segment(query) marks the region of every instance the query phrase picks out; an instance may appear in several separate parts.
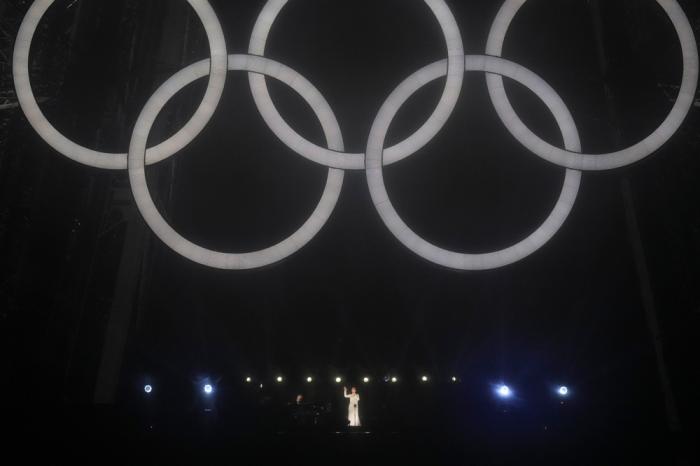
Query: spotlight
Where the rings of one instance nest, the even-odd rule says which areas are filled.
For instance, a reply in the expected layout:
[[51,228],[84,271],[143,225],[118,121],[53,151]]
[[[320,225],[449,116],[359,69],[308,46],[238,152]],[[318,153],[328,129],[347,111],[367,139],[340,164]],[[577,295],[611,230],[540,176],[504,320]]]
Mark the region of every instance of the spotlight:
[[335,380],[336,383],[340,383],[342,382],[342,378],[340,377],[336,377]]
[[390,381],[393,383],[396,383],[398,381],[397,377],[393,376],[395,377],[391,377]]
[[278,383],[282,383],[284,379],[283,378],[282,376],[277,376],[276,380]]
[[457,377],[453,376],[451,379],[452,382],[455,383],[457,382]]
[[246,377],[245,380],[246,383],[250,383],[252,382],[252,378],[250,377]]
[[428,376],[424,375],[421,377],[421,381],[424,382],[428,382],[429,379]]
[[511,390],[508,386],[503,384],[503,385],[498,386],[496,390],[497,394],[502,398],[508,398],[512,395],[512,391]]
[[310,376],[306,378],[306,381],[309,383],[313,382],[313,378]]
[[369,377],[364,377],[363,380],[364,383],[369,383],[370,380]]
[[144,391],[146,394],[150,394],[151,393],[153,389],[152,386],[147,384],[147,385],[144,386]]
[[569,391],[568,387],[566,386],[560,386],[557,390],[557,392],[560,396],[565,397],[568,395]]
[[206,395],[210,395],[213,391],[213,389],[212,385],[208,384],[206,384],[203,386],[203,390]]

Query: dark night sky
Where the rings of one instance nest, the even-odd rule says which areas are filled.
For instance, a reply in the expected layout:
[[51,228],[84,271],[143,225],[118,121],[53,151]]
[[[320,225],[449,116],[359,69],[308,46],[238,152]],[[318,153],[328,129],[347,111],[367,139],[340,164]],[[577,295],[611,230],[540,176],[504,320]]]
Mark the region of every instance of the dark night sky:
[[[575,208],[559,234],[539,251],[515,265],[488,272],[455,272],[427,263],[400,245],[383,225],[371,202],[363,172],[347,173],[340,201],[328,224],[305,248],[281,263],[257,271],[231,272],[206,269],[174,254],[149,232],[122,379],[126,386],[147,374],[189,381],[204,373],[233,380],[248,372],[258,375],[368,371],[379,376],[393,370],[411,377],[421,371],[444,375],[456,373],[483,385],[504,378],[532,385],[564,380],[594,400],[624,394],[630,400],[661,399],[621,193],[622,180],[631,181],[674,387],[682,408],[693,409],[692,391],[698,389],[698,373],[682,363],[698,328],[699,225],[697,176],[698,116],[694,109],[679,134],[658,153],[636,165],[605,173],[585,173]],[[119,261],[119,240],[95,242],[108,187],[126,182],[124,175],[99,172],[64,159],[40,141],[19,112],[11,121],[4,167],[15,167],[15,175],[4,174],[0,202],[9,219],[1,242],[4,281],[17,284],[3,290],[10,359],[3,362],[14,377],[38,377],[32,368],[41,367],[51,374],[44,399],[75,399],[66,380],[92,380]],[[509,33],[503,56],[532,69],[556,89],[572,111],[586,152],[612,151],[639,141],[661,122],[673,104],[659,85],[680,83],[680,51],[670,23],[653,1],[616,0],[602,2],[604,40],[610,68],[603,78],[589,6],[583,0],[532,0],[522,10]],[[557,199],[564,171],[527,152],[507,132],[490,104],[483,74],[468,73],[458,107],[441,133],[414,156],[384,170],[389,194],[408,225],[437,245],[465,252],[484,252],[515,243],[542,222]],[[231,252],[254,250],[279,241],[299,227],[320,199],[326,170],[293,153],[273,136],[254,107],[245,74],[230,73],[222,102],[208,127],[187,149],[148,171],[155,202],[177,231],[201,245]],[[375,113],[397,84],[420,67],[445,57],[438,24],[423,2],[398,0],[290,1],[272,30],[266,55],[294,68],[320,89],[337,115],[348,151],[363,151]],[[57,127],[88,147],[124,151],[140,107],[160,82],[180,68],[179,50],[186,50],[185,65],[207,56],[205,35],[194,18],[190,37],[182,37],[179,19],[190,13],[185,2],[159,0],[138,22],[141,34],[157,37],[150,28],[165,28],[161,38],[139,47],[129,72],[121,58],[131,39],[121,32],[120,8],[128,1],[93,2],[82,10],[80,28],[67,0],[58,0],[44,22],[58,22],[34,41],[34,50],[56,46],[56,38],[76,34],[60,90],[45,110]],[[449,1],[461,29],[467,54],[481,54],[500,1]],[[243,53],[262,1],[213,1],[231,53]],[[437,104],[443,80],[425,87],[401,110],[390,130],[388,141],[398,141],[420,126]],[[301,100],[282,84],[270,82],[271,93],[290,125],[317,143],[324,141],[317,120]],[[520,86],[508,82],[508,91],[519,114],[537,134],[558,145],[562,139],[543,105]],[[196,108],[205,82],[199,82],[166,107],[152,140],[159,140]],[[27,213],[19,193],[8,189],[20,183],[34,183]],[[611,119],[602,83],[610,84],[619,122]],[[126,94],[125,121],[110,117]],[[682,2],[695,25],[700,15],[694,2]],[[87,273],[84,264],[94,253],[97,258]],[[83,226],[71,237],[75,220]]]

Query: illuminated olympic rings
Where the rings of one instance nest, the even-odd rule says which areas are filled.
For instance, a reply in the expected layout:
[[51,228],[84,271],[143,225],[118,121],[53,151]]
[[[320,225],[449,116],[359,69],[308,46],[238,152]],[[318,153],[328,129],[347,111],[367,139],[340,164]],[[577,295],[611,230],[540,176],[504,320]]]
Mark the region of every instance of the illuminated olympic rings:
[[[313,239],[329,219],[340,197],[345,170],[365,170],[372,201],[382,220],[393,235],[414,253],[435,264],[458,270],[486,270],[511,264],[537,251],[557,233],[572,210],[581,183],[581,171],[614,169],[634,163],[657,151],[678,131],[693,104],[697,86],[699,66],[697,44],[688,19],[676,0],[656,0],[671,20],[680,41],[683,60],[683,75],[678,97],[671,111],[660,127],[639,143],[617,152],[598,155],[584,154],[573,117],[560,97],[545,81],[528,69],[500,57],[509,27],[526,0],[505,0],[491,28],[485,55],[465,56],[459,26],[444,0],[423,0],[439,23],[445,41],[447,58],[420,69],[401,83],[383,104],[372,125],[365,153],[346,153],[337,119],[323,95],[306,79],[290,68],[264,56],[268,36],[277,17],[289,0],[269,0],[258,17],[249,44],[249,55],[228,55],[221,24],[207,0],[187,0],[204,26],[209,43],[210,57],[185,68],[167,80],[146,103],[135,125],[128,154],[113,154],[96,151],[76,144],[55,129],[40,110],[30,84],[29,61],[31,43],[42,17],[55,0],[35,0],[29,9],[18,32],[13,57],[13,75],[19,103],[30,124],[45,141],[58,152],[82,164],[103,169],[127,169],[136,203],[145,221],[157,236],[174,251],[191,260],[206,266],[222,269],[253,269],[275,263],[293,254]],[[146,184],[145,167],[174,155],[194,140],[210,121],[221,99],[228,71],[247,71],[255,103],[266,124],[283,143],[296,153],[328,168],[326,185],[316,209],[298,230],[280,243],[259,251],[235,254],[216,251],[194,244],[180,235],[167,223],[154,204]],[[413,232],[398,215],[389,198],[383,179],[383,167],[401,160],[417,152],[437,135],[450,117],[459,99],[465,71],[485,72],[489,94],[499,116],[509,132],[529,151],[566,170],[560,194],[547,219],[527,237],[502,250],[483,254],[468,254],[446,250],[430,243]],[[504,89],[503,76],[517,81],[529,89],[545,104],[556,120],[563,138],[564,148],[552,146],[530,131],[520,119],[511,105]],[[328,147],[321,147],[305,139],[289,126],[277,110],[267,89],[266,77],[275,78],[288,85],[308,103],[321,123]],[[445,75],[446,79],[442,95],[434,111],[417,131],[400,143],[384,149],[386,134],[394,117],[406,100],[423,86]],[[177,133],[158,145],[147,149],[148,136],[156,118],[166,103],[188,84],[208,76],[208,85],[202,101],[192,118]]]

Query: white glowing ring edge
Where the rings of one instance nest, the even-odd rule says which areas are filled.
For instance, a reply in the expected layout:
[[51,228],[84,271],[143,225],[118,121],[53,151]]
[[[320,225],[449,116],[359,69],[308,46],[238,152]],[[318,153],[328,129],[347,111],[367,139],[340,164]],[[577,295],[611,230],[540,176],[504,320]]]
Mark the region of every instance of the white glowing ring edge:
[[[447,79],[443,93],[433,113],[423,125],[411,136],[394,146],[387,149],[384,160],[387,165],[398,161],[411,155],[427,144],[442,128],[453,111],[461,91],[464,74],[462,70],[464,57],[463,45],[459,27],[452,13],[443,0],[424,0],[440,24],[447,47]],[[254,99],[261,115],[275,135],[287,146],[300,155],[324,166],[352,170],[364,170],[365,155],[343,153],[319,146],[305,139],[289,126],[277,110],[268,90],[263,76],[251,75],[249,80]],[[288,0],[269,0],[258,17],[251,37],[249,53],[253,55],[264,55],[267,41],[273,23]]]
[[[148,225],[159,238],[174,251],[197,263],[214,268],[232,270],[240,270],[258,268],[275,263],[295,253],[311,240],[327,222],[337,203],[342,189],[344,171],[336,169],[329,169],[326,185],[320,201],[313,213],[297,231],[280,243],[262,250],[248,253],[224,253],[201,247],[184,238],[169,225],[159,212],[152,199],[147,184],[144,159],[146,144],[153,123],[167,101],[188,84],[207,75],[209,71],[209,60],[203,60],[185,68],[166,81],[149,100],[139,116],[129,149],[128,170],[131,186],[138,208]],[[266,58],[246,55],[229,55],[227,68],[231,69],[264,74],[275,78],[289,85],[309,103],[322,124],[330,147],[340,151],[344,149],[336,119],[330,108],[317,98],[321,95],[303,77],[290,68]]]
[[[444,75],[445,60],[423,67],[404,81],[389,97],[381,108],[372,126],[367,149],[366,174],[372,200],[382,220],[395,237],[410,250],[429,261],[448,268],[463,270],[481,270],[492,269],[511,264],[533,253],[549,241],[562,226],[572,209],[580,187],[581,171],[567,169],[561,193],[554,208],[546,220],[534,232],[513,246],[494,252],[479,254],[469,254],[454,252],[435,246],[419,236],[401,219],[390,201],[383,178],[382,154],[385,137],[395,115],[408,98],[424,85]],[[550,86],[535,74],[519,65],[497,57],[481,56],[466,56],[465,70],[499,74],[514,79],[532,90],[547,106],[559,125],[567,150],[580,151],[580,140],[573,118],[562,100]],[[512,131],[507,121],[507,128]]]
[[[512,125],[514,134],[519,141],[533,153],[550,162],[562,167],[590,171],[614,169],[630,165],[645,158],[659,149],[677,132],[693,105],[698,82],[699,64],[697,45],[693,31],[687,17],[676,0],[657,0],[672,22],[680,40],[683,57],[683,76],[678,97],[671,111],[662,124],[654,132],[639,143],[622,150],[605,154],[584,154],[574,151],[561,149],[544,141],[532,132],[521,120],[508,100],[501,77],[496,75],[487,76],[488,90],[500,118]],[[487,43],[486,55],[501,56],[506,34],[515,16],[527,0],[506,0],[493,23]]]
[[[127,169],[127,153],[118,154],[96,151],[80,145],[70,140],[53,127],[44,115],[38,105],[30,83],[29,62],[31,43],[42,17],[55,0],[36,0],[29,9],[22,22],[17,36],[13,54],[13,77],[18,101],[30,124],[43,140],[58,152],[79,163],[96,168],[122,170]],[[179,131],[167,140],[148,150],[146,156],[148,164],[156,163],[170,157],[192,142],[204,128],[214,113],[224,89],[227,72],[227,53],[225,39],[221,25],[214,11],[206,0],[187,0],[203,24],[209,42],[211,65],[209,82],[203,99],[193,116]]]

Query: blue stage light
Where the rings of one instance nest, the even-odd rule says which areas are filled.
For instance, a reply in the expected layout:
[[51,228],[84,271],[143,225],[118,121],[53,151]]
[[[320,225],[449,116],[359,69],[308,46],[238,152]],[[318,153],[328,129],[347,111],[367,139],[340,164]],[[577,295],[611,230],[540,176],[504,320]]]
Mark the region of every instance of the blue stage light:
[[150,394],[151,393],[153,389],[152,386],[147,384],[147,385],[144,386],[144,391],[146,394]]
[[503,384],[497,387],[496,391],[498,395],[502,398],[509,398],[512,394],[512,390],[507,385]]
[[210,395],[213,391],[213,389],[212,385],[208,384],[205,384],[203,388],[203,390],[206,395]]
[[564,397],[568,396],[569,392],[569,390],[567,386],[561,386],[557,389],[557,393],[561,396]]

